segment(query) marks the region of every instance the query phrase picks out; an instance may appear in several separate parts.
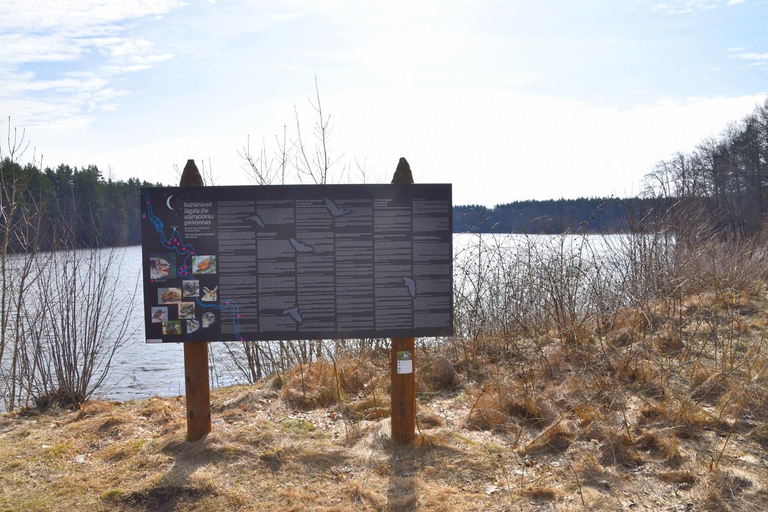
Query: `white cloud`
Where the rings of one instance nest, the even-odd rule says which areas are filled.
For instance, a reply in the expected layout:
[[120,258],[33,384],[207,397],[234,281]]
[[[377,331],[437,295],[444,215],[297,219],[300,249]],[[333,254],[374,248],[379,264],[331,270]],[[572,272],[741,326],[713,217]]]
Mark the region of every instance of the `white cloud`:
[[93,73],[67,74],[53,80],[34,80],[31,72],[17,73],[11,73],[0,71],[0,81],[4,86],[0,90],[0,100],[21,96],[29,92],[36,92],[56,90],[84,92],[93,92],[105,87],[108,81]]
[[735,56],[744,60],[763,61],[768,60],[768,53],[760,53],[748,52],[746,53],[742,53]]
[[[653,102],[661,93],[677,98],[703,89],[692,84],[697,63],[682,57],[666,73],[675,77],[674,89],[656,80],[642,52],[647,41],[673,31],[674,23],[658,23],[658,17],[632,15],[604,29],[586,7],[555,9],[522,5],[504,11],[505,20],[481,1],[393,1],[231,0],[215,3],[199,0],[187,8],[174,10],[179,2],[153,0],[123,4],[92,0],[52,3],[55,14],[35,24],[31,15],[6,24],[7,3],[0,4],[0,46],[12,48],[13,59],[0,60],[0,113],[12,113],[14,124],[32,127],[35,141],[52,153],[51,163],[112,165],[121,177],[173,182],[172,163],[183,164],[187,158],[212,158],[222,184],[245,183],[237,153],[250,133],[253,140],[273,141],[287,121],[290,136],[294,105],[298,104],[308,139],[315,119],[305,96],[313,96],[312,77],[318,76],[325,111],[333,114],[332,151],[367,161],[374,174],[391,174],[400,155],[409,159],[419,182],[453,181],[456,201],[492,204],[516,199],[637,193],[637,182],[659,160],[676,151],[690,151],[698,142],[748,113],[761,98],[754,96]],[[103,112],[118,109],[142,75],[128,75],[167,63],[174,59],[174,74],[158,73],[130,115],[104,116]],[[726,1],[647,0],[640,9],[664,16],[725,6]],[[717,43],[729,52],[711,52],[712,59],[743,59],[739,67],[764,63],[763,54],[738,46],[756,38],[740,32],[740,37]],[[751,94],[756,86],[734,78],[731,88],[713,86],[701,94]],[[200,80],[181,92],[169,85],[177,70],[185,77],[199,72]],[[641,73],[644,79],[618,85],[603,73]],[[636,70],[602,58],[604,46],[623,56]],[[594,98],[595,104],[568,100],[568,94]],[[688,78],[677,73],[681,62],[692,70]],[[653,27],[632,25],[652,17]],[[668,60],[652,54],[653,63],[668,64]],[[75,11],[69,23],[63,5]],[[685,27],[696,25],[694,17],[685,20]],[[618,101],[630,107],[605,106]],[[16,2],[41,7],[43,2]],[[189,62],[201,69],[181,68]],[[580,53],[591,57],[578,62]]]
[[110,49],[112,56],[117,57],[130,56],[147,52],[152,48],[153,43],[145,39],[139,39],[122,41],[118,44],[111,46]]
[[677,0],[670,3],[662,3],[654,4],[651,8],[651,12],[663,12],[669,14],[680,15],[693,13],[697,10],[709,10],[718,7],[718,0]]
[[37,62],[51,62],[75,60],[81,56],[85,45],[83,41],[69,38],[60,34],[33,36],[20,33],[0,33],[0,67],[11,67],[22,63]]
[[[67,115],[78,125],[91,119],[85,112],[93,109],[115,108],[115,95],[109,85],[119,74],[141,70],[171,58],[171,53],[154,53],[152,41],[132,34],[133,22],[145,17],[160,16],[183,4],[177,0],[123,0],[119,2],[108,0],[7,0],[0,3],[0,74],[3,78],[3,89],[0,93],[0,111],[8,112],[18,119],[36,116],[34,122],[41,123],[49,116],[52,123],[60,123]],[[74,69],[81,67],[78,63],[86,58],[98,58],[96,65],[89,65],[87,77],[66,72],[67,67]],[[62,108],[51,107],[52,104],[66,106]],[[64,63],[53,68],[51,63]],[[28,111],[19,112],[20,105]],[[24,70],[19,69],[22,64],[27,66]],[[18,96],[9,98],[10,92]]]
[[92,34],[94,29],[103,29],[130,19],[134,19],[152,15],[162,15],[185,3],[175,0],[123,0],[119,1],[105,0],[6,0],[0,4],[0,17],[3,21],[2,31],[11,31],[40,32],[54,30],[62,30],[75,35]]

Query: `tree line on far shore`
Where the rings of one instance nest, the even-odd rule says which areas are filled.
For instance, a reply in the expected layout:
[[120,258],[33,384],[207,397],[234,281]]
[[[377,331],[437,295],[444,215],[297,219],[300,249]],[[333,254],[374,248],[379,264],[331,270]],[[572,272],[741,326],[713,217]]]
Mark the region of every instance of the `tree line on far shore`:
[[48,168],[41,170],[31,163],[21,165],[8,156],[0,160],[0,183],[2,187],[2,227],[10,229],[9,252],[26,251],[33,245],[37,249],[54,249],[64,247],[110,247],[140,244],[140,187],[159,185],[131,178],[126,181],[115,181],[105,178],[95,165],[79,168],[63,164],[54,169]]
[[588,198],[541,201],[520,201],[488,208],[477,205],[454,207],[454,231],[458,232],[551,234],[583,231],[612,232],[667,230],[680,236],[752,238],[765,232],[768,213],[768,100],[739,122],[730,123],[720,135],[706,138],[689,153],[678,152],[667,160],[662,160],[645,176],[643,193],[638,197],[625,199],[603,198]]
[[[640,196],[633,198],[590,198],[517,201],[488,208],[480,205],[455,206],[453,210],[454,232],[552,234],[572,232],[616,232],[645,231],[663,228],[682,234],[693,230],[700,236],[715,233],[747,239],[763,231],[768,211],[768,100],[739,122],[730,124],[719,136],[706,138],[690,153],[678,153],[658,163],[645,178],[645,187]],[[19,251],[34,238],[38,248],[55,248],[64,233],[76,247],[90,247],[135,245],[140,243],[140,187],[161,186],[132,178],[122,182],[106,179],[95,165],[79,168],[64,164],[42,170],[32,163],[21,165],[11,153],[0,160],[3,205],[18,203],[12,218],[3,210],[1,226],[17,230],[23,225],[24,229],[12,237],[11,251]],[[32,211],[40,214],[30,223]]]
[[453,232],[540,234],[551,234],[595,232],[606,233],[626,232],[641,229],[639,219],[660,218],[660,206],[668,207],[672,202],[649,198],[636,197],[627,199],[605,198],[590,198],[518,201],[489,208],[479,205],[455,206],[453,210]]
[[[142,187],[163,185],[131,178],[126,181],[106,179],[95,164],[80,169],[65,164],[43,170],[30,163],[22,165],[7,157],[0,161],[0,177],[4,203],[16,205],[11,219],[4,211],[2,223],[19,232],[10,238],[9,252],[25,251],[26,244],[34,243],[38,249],[53,249],[63,247],[110,247],[140,244],[140,191]],[[454,232],[535,233],[555,234],[564,232],[599,231],[626,231],[630,229],[626,222],[630,216],[635,218],[651,210],[659,202],[651,198],[624,200],[593,198],[523,201],[502,205],[489,209],[479,205],[453,206]]]

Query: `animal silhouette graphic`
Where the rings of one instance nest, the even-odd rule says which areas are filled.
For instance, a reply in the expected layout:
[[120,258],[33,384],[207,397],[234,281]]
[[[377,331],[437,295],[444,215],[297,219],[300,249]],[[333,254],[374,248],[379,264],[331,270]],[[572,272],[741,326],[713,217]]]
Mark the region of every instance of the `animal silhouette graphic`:
[[286,316],[290,316],[297,324],[301,325],[303,322],[303,320],[299,310],[299,306],[294,306],[293,308],[287,309],[282,312],[282,315]]
[[297,252],[302,253],[310,253],[314,252],[314,248],[299,241],[294,238],[289,238],[290,243]]
[[329,198],[324,198],[324,201],[329,211],[333,217],[339,217],[351,213],[352,209],[340,208]]
[[262,228],[265,228],[265,224],[264,222],[258,214],[253,215],[245,218],[244,220],[253,222]]
[[410,278],[411,277],[403,276],[402,279],[406,286],[411,297],[415,297],[416,295],[416,281]]

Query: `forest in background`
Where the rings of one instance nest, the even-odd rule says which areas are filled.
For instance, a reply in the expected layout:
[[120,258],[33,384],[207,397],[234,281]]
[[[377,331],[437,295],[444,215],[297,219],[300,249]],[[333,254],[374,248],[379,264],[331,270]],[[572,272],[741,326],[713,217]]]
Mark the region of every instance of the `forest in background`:
[[[517,201],[488,208],[481,205],[459,205],[454,207],[454,232],[550,234],[588,232],[612,233],[656,230],[661,226],[681,234],[693,229],[700,236],[731,236],[749,238],[762,232],[768,210],[768,100],[739,122],[733,122],[719,135],[706,138],[690,153],[677,153],[667,160],[662,160],[645,176],[643,192],[636,198],[590,198]],[[122,182],[109,179],[94,165],[78,169],[65,164],[42,170],[33,163],[22,164],[11,154],[0,159],[0,170],[5,204],[18,200],[22,207],[15,210],[16,221],[28,215],[31,209],[45,213],[33,226],[27,225],[26,230],[36,230],[38,236],[14,236],[13,252],[22,250],[26,240],[34,238],[39,248],[56,248],[59,235],[66,232],[78,248],[140,244],[140,226],[139,189],[145,186],[162,186],[132,178]],[[274,183],[264,178],[270,171],[246,152],[244,157],[253,169],[254,182],[261,184]],[[326,162],[316,183],[323,183],[330,163]],[[4,214],[2,223],[18,224]],[[283,175],[287,157],[283,155]]]
[[[0,162],[1,182],[20,191],[25,191],[20,201],[28,207],[17,209],[16,215],[20,218],[28,213],[30,207],[39,208],[45,212],[38,224],[41,236],[35,237],[41,248],[55,248],[62,232],[72,235],[77,247],[108,247],[140,244],[140,188],[150,186],[163,186],[157,183],[141,182],[133,177],[125,181],[106,179],[95,164],[79,169],[65,164],[43,170],[30,163],[23,166],[6,157]],[[659,201],[654,198],[612,199],[582,198],[541,201],[520,201],[488,209],[479,205],[453,206],[454,232],[558,234],[585,230],[605,232],[628,231],[627,219],[646,215]],[[13,193],[8,189],[4,197],[8,197]],[[21,244],[13,249],[21,250]]]
[[86,247],[108,247],[140,244],[140,187],[160,185],[132,178],[125,181],[115,181],[105,178],[96,166],[80,168],[62,164],[54,169],[48,168],[41,170],[31,162],[22,166],[8,156],[0,161],[0,179],[3,185],[3,203],[14,206],[13,218],[7,218],[7,212],[2,216],[4,226],[8,224],[17,234],[10,239],[10,252],[24,251],[31,242],[39,249],[54,249],[60,247],[65,236],[67,246]]
[[590,198],[518,201],[489,208],[479,205],[453,206],[454,232],[491,233],[548,234],[594,232],[605,233],[628,232],[639,228],[637,220],[646,219],[669,208],[670,202],[656,198],[644,198],[636,197],[627,199],[605,198]]
[[591,231],[606,233],[617,232],[653,231],[660,228],[672,230],[679,235],[694,235],[699,238],[720,237],[751,238],[763,232],[768,211],[768,100],[740,121],[730,123],[720,135],[705,138],[689,153],[678,152],[668,159],[659,161],[645,177],[643,191],[639,197],[626,199],[606,198],[588,198],[539,201],[519,201],[488,208],[478,205],[454,207],[454,232],[550,234]]

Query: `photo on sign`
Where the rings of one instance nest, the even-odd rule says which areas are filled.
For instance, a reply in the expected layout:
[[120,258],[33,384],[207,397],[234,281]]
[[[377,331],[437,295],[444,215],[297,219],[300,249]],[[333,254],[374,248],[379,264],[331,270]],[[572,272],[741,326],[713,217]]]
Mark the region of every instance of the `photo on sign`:
[[176,273],[176,261],[174,253],[151,253],[149,259],[150,279],[155,280],[159,280],[166,279],[170,277],[175,277]]
[[151,307],[151,313],[152,323],[165,323],[168,319],[168,307]]
[[195,302],[183,302],[178,305],[179,310],[178,311],[178,319],[189,319],[195,317]]
[[194,275],[205,275],[216,274],[217,270],[217,257],[214,255],[205,255],[197,256],[198,255],[192,257],[192,270]]
[[203,287],[203,294],[200,300],[207,302],[214,302],[218,300],[218,286],[216,286],[211,289],[207,287]]
[[186,321],[186,329],[188,334],[195,332],[200,329],[200,321],[196,319],[191,319]]
[[181,321],[167,321],[162,324],[162,329],[163,335],[182,335],[181,328]]
[[[323,185],[183,187],[142,187],[141,222],[144,318],[147,339],[176,343],[243,340],[268,342],[279,340],[449,337],[453,328],[453,224],[451,184]],[[415,351],[393,355],[401,372],[415,373]]]
[[182,284],[183,297],[197,297],[199,294],[200,285],[198,280],[185,280]]
[[162,304],[171,303],[176,303],[181,301],[182,296],[180,288],[175,287],[171,288],[162,288],[158,289],[158,302]]
[[212,312],[205,312],[202,317],[202,326],[203,328],[207,328],[214,324],[216,321],[216,317],[214,313]]

